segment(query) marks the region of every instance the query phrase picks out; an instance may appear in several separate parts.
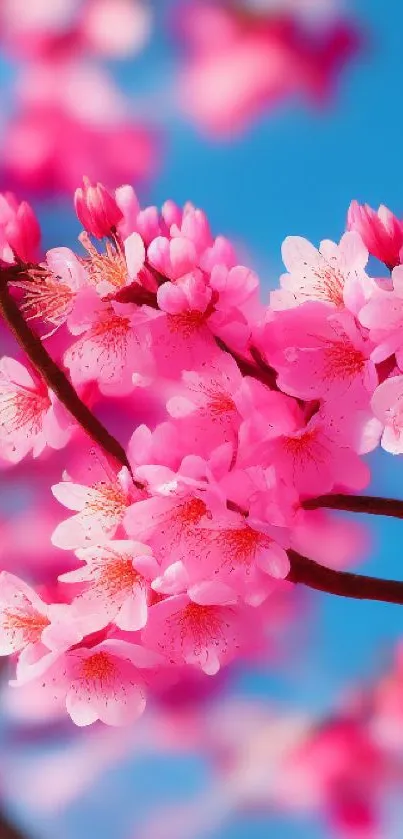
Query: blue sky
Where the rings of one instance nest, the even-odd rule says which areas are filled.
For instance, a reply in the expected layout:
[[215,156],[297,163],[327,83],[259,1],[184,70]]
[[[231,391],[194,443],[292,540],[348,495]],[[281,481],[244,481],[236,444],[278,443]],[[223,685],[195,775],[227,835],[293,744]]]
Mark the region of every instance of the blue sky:
[[[376,0],[355,0],[353,7],[368,29],[368,44],[362,57],[343,77],[335,103],[324,116],[301,104],[289,103],[254,126],[246,135],[229,145],[205,141],[177,115],[167,123],[168,142],[160,175],[144,197],[159,204],[169,197],[181,202],[189,199],[206,210],[216,232],[223,232],[238,240],[259,272],[267,289],[275,284],[281,269],[280,246],[286,234],[305,235],[317,244],[322,238],[338,238],[343,229],[347,208],[352,197],[376,205],[383,202],[403,216],[402,133],[402,69],[401,36],[403,24],[403,5],[396,0],[386,4]],[[276,675],[261,671],[243,673],[237,688],[267,699],[324,713],[351,679],[364,678],[377,671],[392,640],[402,634],[403,610],[393,606],[352,602],[314,594],[317,626],[303,661],[291,673]],[[204,769],[198,761],[173,762],[150,760],[145,766],[128,768],[113,775],[56,828],[59,839],[77,839],[89,835],[102,839],[125,837],[133,813],[147,801],[157,802],[162,793],[166,801],[202,785]],[[239,820],[216,833],[215,839],[311,839],[328,839],[325,825],[258,817]],[[365,568],[366,572],[403,579],[401,548],[403,523],[379,520],[370,523],[374,546]],[[173,61],[162,35],[136,66],[134,85],[134,68],[118,71],[126,91],[140,91],[143,103],[147,103],[146,91],[156,84],[163,95],[162,79]],[[402,496],[402,460],[377,454],[374,459],[373,493]],[[47,229],[46,244],[64,244],[75,228],[62,209],[57,214],[51,206],[38,207]],[[55,836],[55,822],[37,825],[38,836]],[[99,803],[106,794],[111,805],[100,810]]]

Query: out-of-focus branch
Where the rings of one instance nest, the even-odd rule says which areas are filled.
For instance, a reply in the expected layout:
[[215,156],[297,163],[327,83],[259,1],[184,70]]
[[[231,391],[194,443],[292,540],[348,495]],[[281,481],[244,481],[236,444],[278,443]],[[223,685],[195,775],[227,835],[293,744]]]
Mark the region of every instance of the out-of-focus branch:
[[0,811],[0,839],[27,839],[26,835],[18,828],[5,816],[4,812]]

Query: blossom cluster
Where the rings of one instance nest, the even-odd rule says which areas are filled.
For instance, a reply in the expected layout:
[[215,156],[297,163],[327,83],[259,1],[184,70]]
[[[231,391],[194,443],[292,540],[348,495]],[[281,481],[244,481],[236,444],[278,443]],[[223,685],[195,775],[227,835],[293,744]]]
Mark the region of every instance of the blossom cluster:
[[[36,218],[9,196],[3,198],[7,221],[2,227],[1,272],[9,298],[25,324],[27,359],[4,356],[0,363],[0,455],[5,464],[19,464],[26,456],[40,457],[46,473],[54,449],[64,471],[49,483],[60,512],[51,543],[67,557],[44,593],[5,569],[0,576],[0,654],[17,656],[15,685],[40,684],[47,695],[64,706],[78,726],[100,720],[113,725],[127,723],[143,711],[148,693],[158,694],[196,668],[210,677],[237,658],[255,654],[264,644],[278,595],[288,589],[293,550],[335,568],[356,559],[357,535],[350,524],[304,507],[322,493],[362,491],[371,478],[366,455],[380,444],[394,454],[403,448],[402,264],[403,224],[383,207],[378,213],[353,203],[340,244],[324,240],[318,249],[301,237],[289,237],[282,246],[286,272],[266,305],[260,300],[258,275],[240,263],[229,239],[212,234],[206,215],[191,204],[141,208],[132,187],[124,186],[112,194],[86,180],[75,196],[76,213],[84,228],[78,253],[66,247],[52,248],[37,262],[38,232]],[[366,270],[369,252],[393,269],[391,277],[372,278]],[[108,417],[108,430],[94,415]]]

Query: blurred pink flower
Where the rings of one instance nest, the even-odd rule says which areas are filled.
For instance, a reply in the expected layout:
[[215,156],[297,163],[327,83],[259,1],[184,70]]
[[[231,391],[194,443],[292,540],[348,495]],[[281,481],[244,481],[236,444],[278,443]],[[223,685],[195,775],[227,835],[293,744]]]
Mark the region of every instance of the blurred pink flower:
[[182,5],[177,12],[177,24],[186,55],[179,81],[179,96],[183,109],[199,127],[214,135],[228,137],[246,128],[254,118],[275,105],[278,101],[301,93],[321,104],[333,90],[336,75],[358,48],[359,38],[354,26],[341,20],[336,20],[314,31],[302,26],[290,10],[253,11],[236,4],[225,6],[199,0],[190,6]]

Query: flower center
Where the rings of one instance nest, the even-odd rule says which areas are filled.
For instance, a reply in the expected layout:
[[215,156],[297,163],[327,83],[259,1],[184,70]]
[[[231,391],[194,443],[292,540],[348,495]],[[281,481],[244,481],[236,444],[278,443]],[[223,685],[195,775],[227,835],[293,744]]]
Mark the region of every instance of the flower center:
[[168,324],[169,330],[173,333],[180,333],[186,338],[191,336],[200,329],[206,322],[209,316],[207,311],[203,312],[196,310],[189,310],[173,315],[168,315]]
[[191,635],[195,653],[199,653],[206,643],[217,640],[224,637],[222,623],[222,619],[216,606],[209,606],[190,603],[177,617],[177,622],[180,629],[181,642],[183,644],[186,638]]
[[17,611],[5,610],[2,623],[5,630],[22,633],[24,640],[28,643],[34,643],[39,640],[45,627],[49,625],[50,622],[46,616],[36,611],[29,613],[25,611]]
[[116,667],[110,656],[105,652],[97,652],[87,658],[83,659],[81,663],[81,674],[84,679],[92,681],[100,680],[101,681],[113,678],[116,672]]
[[40,319],[49,322],[59,327],[66,319],[72,308],[74,293],[70,287],[62,282],[51,272],[44,273],[43,271],[36,273],[30,271],[31,281],[23,280],[13,283],[24,291],[24,297],[20,308],[26,315],[27,320]]
[[123,516],[128,505],[128,499],[121,486],[117,483],[108,484],[100,482],[91,487],[90,496],[85,505],[85,509],[88,514],[98,514],[100,513],[109,518],[120,520]]
[[89,256],[84,259],[84,263],[89,275],[91,282],[96,286],[101,283],[109,283],[113,289],[120,289],[128,284],[128,273],[126,261],[124,254],[119,250],[115,249],[110,242],[106,242],[106,253],[99,253],[92,243],[87,233],[85,233],[80,235],[80,239]]
[[270,546],[270,539],[263,534],[258,532],[247,526],[244,527],[224,530],[218,533],[215,539],[217,545],[222,554],[223,560],[223,565],[230,565],[233,569],[238,566],[244,566],[249,567],[255,559],[257,551],[262,548]]
[[112,349],[115,347],[117,342],[125,337],[130,330],[130,323],[129,319],[115,314],[111,310],[105,317],[101,319],[92,327],[91,332],[94,337],[104,337],[108,339],[108,343]]
[[207,509],[206,505],[200,498],[191,498],[176,508],[176,516],[178,520],[180,520],[185,527],[190,527],[199,523],[202,518],[206,513]]
[[143,577],[134,569],[130,556],[116,556],[112,561],[105,562],[101,562],[99,568],[99,578],[98,583],[110,596],[114,596],[123,590],[129,590],[143,581]]
[[313,273],[317,280],[313,285],[312,289],[315,293],[316,299],[321,299],[334,304],[338,307],[343,306],[343,291],[345,282],[344,278],[338,269],[329,266]]
[[21,430],[28,426],[31,434],[38,434],[42,429],[43,415],[48,409],[50,405],[49,397],[33,391],[26,390],[22,389],[4,390],[0,395],[0,428],[7,434],[11,434]]
[[354,346],[347,340],[328,342],[325,351],[325,376],[331,379],[345,379],[354,378],[362,373],[365,367],[366,359],[362,351]]

